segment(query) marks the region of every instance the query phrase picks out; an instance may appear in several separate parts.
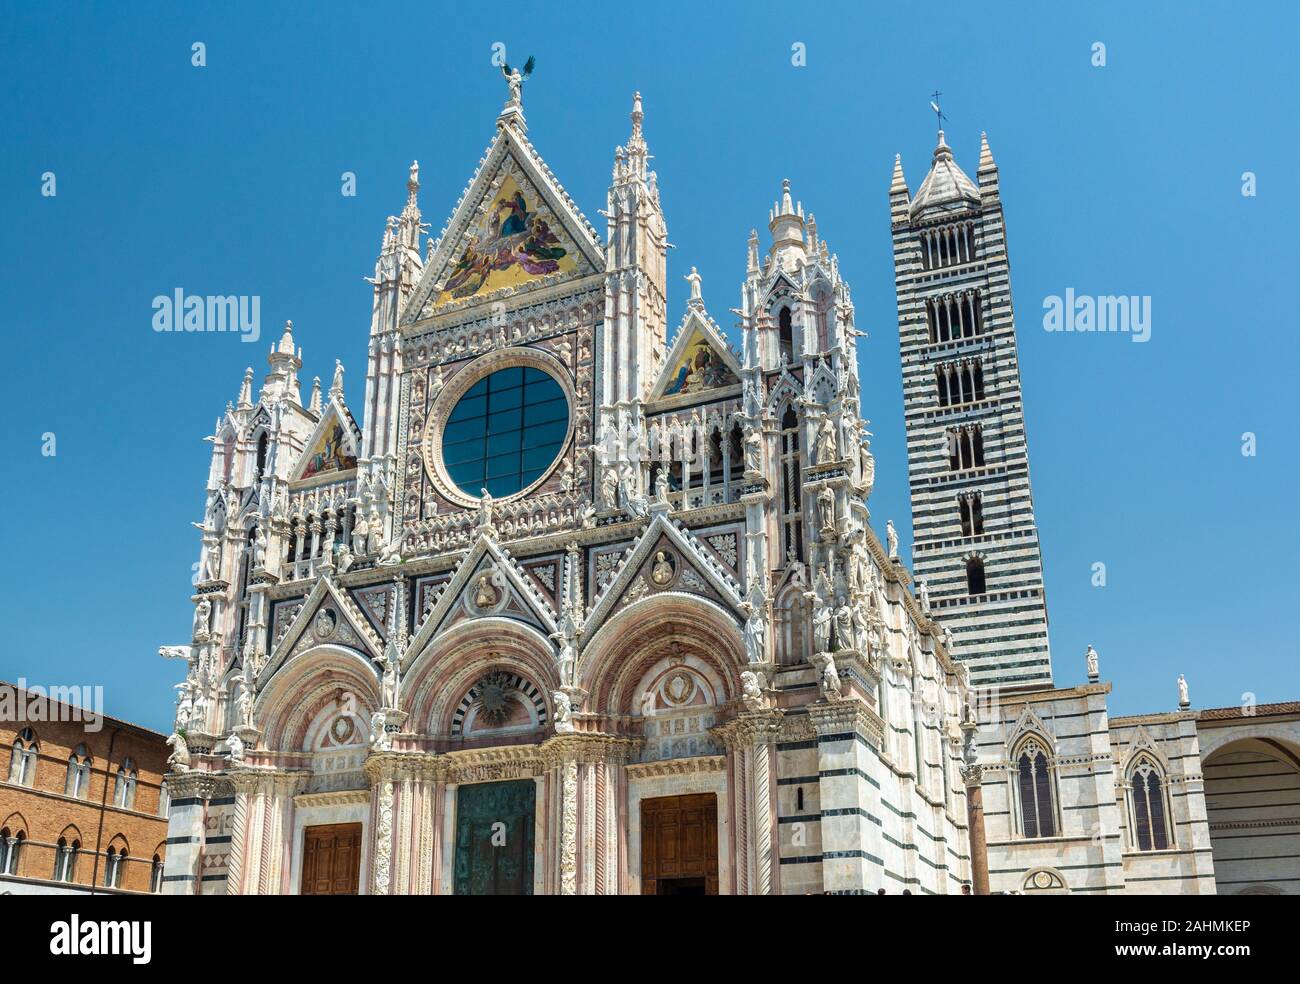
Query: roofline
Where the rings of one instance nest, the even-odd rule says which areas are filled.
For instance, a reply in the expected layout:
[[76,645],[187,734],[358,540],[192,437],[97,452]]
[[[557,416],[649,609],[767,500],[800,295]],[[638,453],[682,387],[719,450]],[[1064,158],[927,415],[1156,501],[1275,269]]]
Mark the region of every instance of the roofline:
[[[166,739],[167,735],[149,728],[78,705],[56,700],[44,694],[38,694],[12,683],[0,679],[0,689],[8,689],[27,697],[32,701],[73,709],[84,718],[89,716],[108,723],[133,730],[142,734]],[[68,723],[56,720],[38,723]],[[21,724],[20,720],[6,723]]]

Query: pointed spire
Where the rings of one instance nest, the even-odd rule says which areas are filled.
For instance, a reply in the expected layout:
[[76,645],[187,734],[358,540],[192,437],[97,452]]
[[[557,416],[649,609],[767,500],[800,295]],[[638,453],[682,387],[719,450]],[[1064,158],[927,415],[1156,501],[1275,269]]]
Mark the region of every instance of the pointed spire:
[[631,113],[632,131],[627,144],[627,157],[628,169],[633,177],[645,180],[649,155],[642,127],[644,116],[640,91],[634,93]]
[[286,320],[284,331],[281,339],[275,351],[281,354],[286,354],[290,356],[294,355],[294,342],[292,332],[293,324],[291,320]]
[[940,128],[930,170],[908,207],[913,217],[928,207],[980,203],[979,189],[955,162],[951,149],[946,142],[944,131]]
[[791,192],[790,182],[788,178],[782,180],[782,193],[781,198],[774,208],[769,227],[773,240],[770,257],[784,256],[789,250],[797,247],[802,256],[804,249],[804,220],[801,203],[796,205]]
[[905,193],[908,191],[901,160],[901,155],[896,154],[890,189],[891,194],[900,191]]
[[268,358],[270,370],[264,379],[261,396],[264,401],[272,402],[285,397],[296,403],[300,401],[300,393],[297,372],[301,367],[301,350],[296,353],[291,321],[286,321],[285,328],[280,341],[274,345]]
[[243,378],[238,397],[237,408],[241,410],[252,409],[252,381],[254,373],[252,367],[247,367]]
[[336,365],[329,394],[330,399],[342,402],[344,393],[343,379],[344,375],[344,368],[340,360],[336,360]]
[[319,376],[313,377],[313,384],[308,407],[309,411],[314,414],[319,415],[322,409],[321,382]]
[[757,274],[760,269],[758,255],[759,257],[759,238],[756,229],[751,229],[747,247],[747,273],[752,274]]

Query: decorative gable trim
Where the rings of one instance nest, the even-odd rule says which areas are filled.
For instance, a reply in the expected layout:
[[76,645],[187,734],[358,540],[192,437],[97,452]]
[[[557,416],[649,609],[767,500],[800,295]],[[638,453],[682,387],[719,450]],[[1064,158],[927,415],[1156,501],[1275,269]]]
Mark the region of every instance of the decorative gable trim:
[[[355,460],[360,456],[361,432],[351,414],[338,398],[331,397],[315,427],[303,447],[303,451],[291,474],[290,483],[300,486],[337,481],[340,476],[349,476],[355,472]],[[336,425],[342,429],[343,447],[339,452],[352,459],[352,466],[320,472],[309,476],[305,475],[317,446]]]
[[[738,357],[728,344],[721,330],[702,307],[693,307],[688,309],[677,331],[651,393],[650,402],[669,401],[673,404],[693,402],[706,392],[711,399],[732,392],[739,392],[743,370]],[[665,390],[674,382],[679,362],[685,357],[688,348],[697,335],[701,337],[735,378],[734,383],[703,390],[665,395]]]
[[625,551],[623,559],[595,600],[584,624],[582,650],[594,636],[601,626],[615,612],[618,601],[629,591],[636,591],[641,569],[661,539],[667,539],[730,607],[739,618],[743,598],[740,585],[679,521],[671,522],[665,512],[657,512],[637,540]]
[[316,583],[281,638],[275,645],[266,664],[258,675],[257,686],[258,690],[287,662],[298,647],[299,642],[310,632],[321,644],[349,644],[336,641],[336,630],[325,637],[320,636],[314,623],[318,612],[329,603],[339,613],[370,659],[376,659],[383,653],[383,642],[358,607],[328,575],[324,575]]
[[[472,224],[479,214],[480,205],[492,184],[507,165],[507,158],[511,158],[560,223],[586,264],[580,262],[577,277],[605,270],[605,256],[598,235],[525,136],[513,126],[501,126],[457,203],[447,224],[440,233],[411,300],[404,309],[402,325],[414,324],[434,314],[427,308],[439,283],[443,281]],[[444,307],[459,306],[470,307],[495,298],[496,291],[465,298]],[[551,282],[549,277],[534,282],[539,285]],[[525,284],[522,289],[530,289],[533,285]]]
[[403,666],[421,652],[440,634],[455,606],[471,587],[471,583],[485,560],[492,565],[518,597],[522,598],[544,633],[548,636],[558,631],[557,615],[528,575],[522,570],[506,548],[500,545],[489,532],[483,532],[462,558],[451,577],[438,588],[435,600],[403,656]]

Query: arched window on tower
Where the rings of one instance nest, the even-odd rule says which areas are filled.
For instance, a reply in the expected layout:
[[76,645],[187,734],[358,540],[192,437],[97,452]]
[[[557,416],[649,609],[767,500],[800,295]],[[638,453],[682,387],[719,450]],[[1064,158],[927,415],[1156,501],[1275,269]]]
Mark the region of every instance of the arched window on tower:
[[967,559],[966,564],[966,574],[968,595],[974,596],[986,593],[986,586],[985,567],[982,558],[974,556]]
[[1020,745],[1015,759],[1017,770],[1017,792],[1022,835],[1028,838],[1054,837],[1057,833],[1054,769],[1046,748],[1038,738],[1030,738]]
[[803,560],[801,482],[801,473],[799,457],[799,420],[792,406],[787,408],[782,418],[780,440],[782,553],[785,558]]
[[14,742],[11,754],[9,781],[14,784],[29,787],[33,785],[38,760],[39,748],[36,736],[30,727],[23,728]]
[[982,498],[980,493],[966,493],[959,496],[960,523],[963,536],[973,536],[982,534],[984,529],[982,510]]
[[794,363],[794,340],[791,308],[787,306],[781,309],[778,316],[779,338],[780,354],[786,363]]
[[1166,806],[1164,776],[1158,764],[1149,756],[1144,754],[1138,758],[1129,773],[1130,814],[1132,818],[1133,842],[1139,851],[1165,850],[1170,847],[1170,828]]

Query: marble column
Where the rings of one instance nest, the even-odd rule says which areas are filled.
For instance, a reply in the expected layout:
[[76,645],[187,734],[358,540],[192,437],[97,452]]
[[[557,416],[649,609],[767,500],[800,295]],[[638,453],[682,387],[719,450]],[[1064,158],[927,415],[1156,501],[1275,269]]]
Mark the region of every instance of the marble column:
[[743,712],[730,721],[712,730],[727,746],[733,789],[733,800],[737,823],[736,848],[736,893],[762,895],[779,894],[779,845],[776,802],[777,766],[775,745],[784,713],[776,709],[758,709]]

